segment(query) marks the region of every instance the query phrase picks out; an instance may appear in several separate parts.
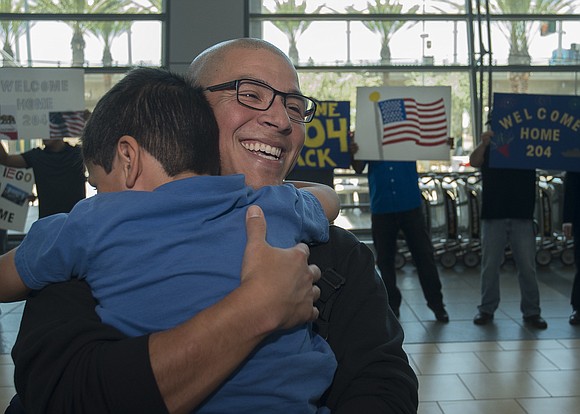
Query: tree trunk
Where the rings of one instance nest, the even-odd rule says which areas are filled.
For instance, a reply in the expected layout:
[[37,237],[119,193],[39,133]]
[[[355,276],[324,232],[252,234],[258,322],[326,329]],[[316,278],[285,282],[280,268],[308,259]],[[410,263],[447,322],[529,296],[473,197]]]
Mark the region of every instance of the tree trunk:
[[105,46],[103,53],[102,62],[104,67],[111,67],[112,65],[113,60],[111,51],[109,46]]
[[[381,60],[381,65],[390,65],[391,63],[391,55],[390,48],[388,42],[388,40],[382,42],[380,54]],[[387,71],[382,71],[383,85],[388,86],[389,82],[389,72]]]
[[290,39],[289,52],[289,56],[292,62],[296,65],[299,63],[299,55],[295,39]]
[[391,54],[389,45],[387,40],[386,42],[382,42],[380,54],[381,60],[381,64],[384,65],[390,65],[391,63]]
[[[5,53],[3,56],[2,63],[3,61],[2,66],[6,67],[9,66],[13,66],[14,54],[11,47],[10,43],[7,39],[4,45],[3,50]],[[9,59],[8,57],[12,58],[13,59]]]
[[511,89],[513,93],[527,93],[528,89],[528,84],[530,72],[511,72],[509,75]]
[[72,66],[76,66],[80,67],[84,66],[84,54],[85,42],[82,33],[78,27],[75,28],[71,42],[72,54]]

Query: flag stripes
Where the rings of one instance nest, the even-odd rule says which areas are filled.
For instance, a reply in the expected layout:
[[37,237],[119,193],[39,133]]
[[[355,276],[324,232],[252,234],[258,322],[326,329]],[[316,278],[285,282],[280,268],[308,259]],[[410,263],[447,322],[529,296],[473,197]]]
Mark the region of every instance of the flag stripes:
[[66,112],[50,112],[49,117],[49,122],[50,138],[79,137],[81,136],[85,123],[84,111],[68,111]]
[[380,110],[383,129],[383,134],[382,145],[387,145],[400,142],[409,141],[414,141],[416,145],[425,146],[435,146],[447,143],[447,121],[445,107],[443,97],[431,103],[420,103],[412,98],[403,98],[401,99],[392,99],[378,102],[379,112]]

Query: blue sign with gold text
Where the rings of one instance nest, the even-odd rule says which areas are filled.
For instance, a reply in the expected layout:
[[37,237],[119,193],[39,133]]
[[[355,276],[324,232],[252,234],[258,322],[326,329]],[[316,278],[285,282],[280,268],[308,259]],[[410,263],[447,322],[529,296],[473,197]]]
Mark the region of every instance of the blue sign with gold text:
[[495,93],[493,100],[493,113],[491,121],[491,126],[494,133],[490,149],[490,166],[499,168],[538,169],[570,171],[580,171],[580,96],[516,94]]
[[345,168],[349,168],[351,159],[348,147],[348,138],[350,127],[350,101],[322,101],[317,103],[317,109],[315,117],[310,123],[306,124],[306,137],[304,146],[300,154],[295,169],[320,168],[324,169]]

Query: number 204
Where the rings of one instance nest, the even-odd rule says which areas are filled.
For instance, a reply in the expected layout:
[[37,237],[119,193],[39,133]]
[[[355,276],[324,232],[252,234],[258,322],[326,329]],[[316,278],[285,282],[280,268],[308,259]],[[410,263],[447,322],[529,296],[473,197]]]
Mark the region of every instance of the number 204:
[[546,146],[546,147],[539,145],[527,145],[526,148],[526,156],[529,157],[543,157],[550,158],[551,156],[551,146]]

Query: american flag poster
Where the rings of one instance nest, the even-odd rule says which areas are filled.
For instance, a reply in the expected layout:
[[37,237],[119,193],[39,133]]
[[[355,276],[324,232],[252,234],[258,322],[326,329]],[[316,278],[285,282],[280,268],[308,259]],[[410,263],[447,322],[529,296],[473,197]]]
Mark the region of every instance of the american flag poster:
[[49,124],[50,138],[80,137],[82,133],[85,123],[85,111],[68,111],[64,112],[49,112]]
[[450,160],[449,129],[451,98],[451,87],[358,87],[357,92],[357,106],[355,139],[360,147],[356,157],[361,160],[396,160],[405,161],[428,160]]
[[58,68],[0,68],[0,113],[2,125],[0,129],[0,139],[44,139],[68,137],[79,137],[79,129],[75,124],[80,121],[77,112],[85,109],[84,85],[84,70],[80,69]]

